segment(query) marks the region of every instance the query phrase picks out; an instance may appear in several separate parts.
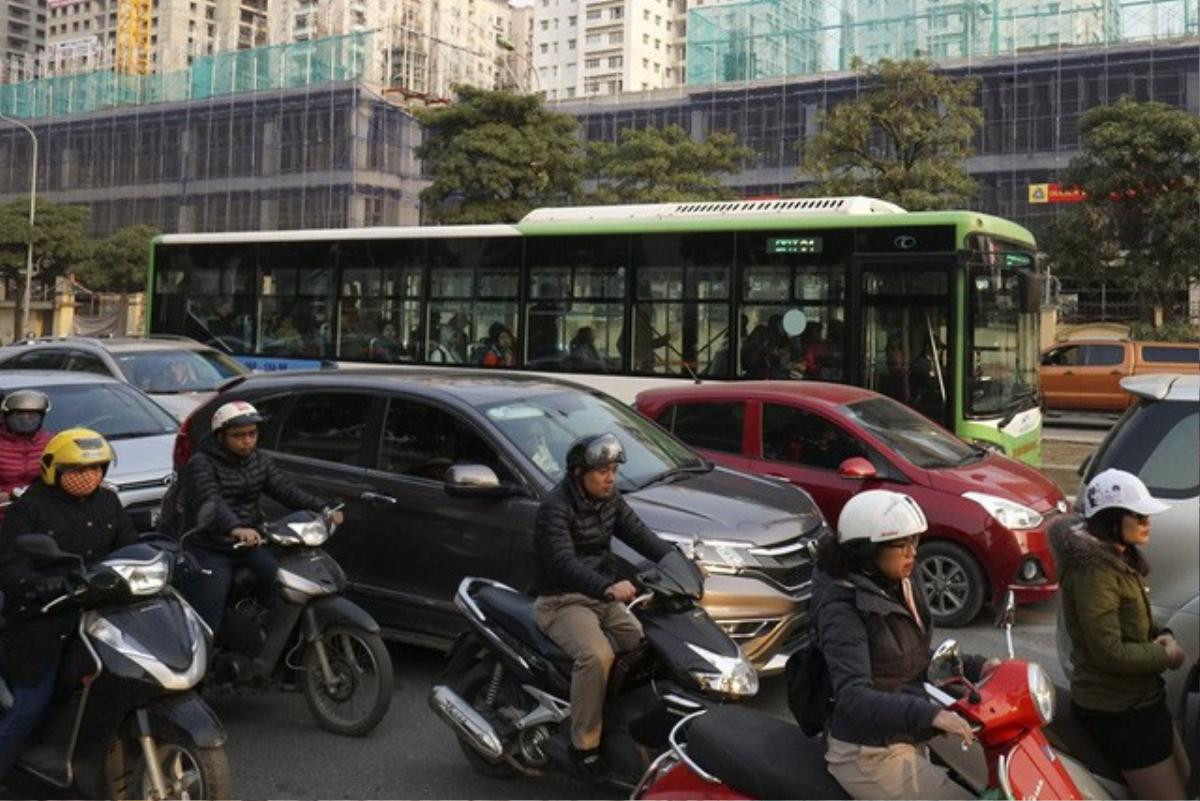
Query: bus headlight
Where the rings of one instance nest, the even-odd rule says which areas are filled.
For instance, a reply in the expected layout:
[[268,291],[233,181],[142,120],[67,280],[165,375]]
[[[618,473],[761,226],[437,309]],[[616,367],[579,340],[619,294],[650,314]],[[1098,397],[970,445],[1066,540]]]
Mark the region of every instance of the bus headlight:
[[985,493],[967,492],[961,496],[979,504],[991,516],[1002,525],[1011,530],[1023,530],[1036,528],[1042,524],[1043,520],[1042,515],[1030,508],[1012,501]]
[[1048,725],[1053,720],[1056,694],[1055,686],[1041,666],[1031,661],[1027,666],[1027,679],[1031,696],[1043,726]]

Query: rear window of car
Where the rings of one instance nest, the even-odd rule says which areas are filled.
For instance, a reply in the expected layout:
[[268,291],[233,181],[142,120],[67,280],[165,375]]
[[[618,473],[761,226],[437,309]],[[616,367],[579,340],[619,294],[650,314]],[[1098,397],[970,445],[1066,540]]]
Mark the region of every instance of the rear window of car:
[[1176,499],[1200,496],[1200,462],[1197,458],[1196,444],[1200,439],[1200,408],[1192,401],[1144,401],[1131,409],[1105,446],[1089,466],[1087,480],[1107,468],[1118,468],[1138,475],[1155,497]]
[[1142,346],[1142,359],[1146,362],[1175,363],[1200,363],[1200,348],[1179,346]]

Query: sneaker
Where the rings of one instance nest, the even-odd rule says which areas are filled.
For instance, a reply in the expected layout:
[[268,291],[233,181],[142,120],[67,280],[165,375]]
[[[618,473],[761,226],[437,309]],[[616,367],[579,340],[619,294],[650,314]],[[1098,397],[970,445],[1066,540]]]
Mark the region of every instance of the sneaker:
[[600,755],[599,749],[581,750],[577,749],[572,745],[569,752],[572,765],[585,781],[597,784],[603,783],[609,779],[609,772]]

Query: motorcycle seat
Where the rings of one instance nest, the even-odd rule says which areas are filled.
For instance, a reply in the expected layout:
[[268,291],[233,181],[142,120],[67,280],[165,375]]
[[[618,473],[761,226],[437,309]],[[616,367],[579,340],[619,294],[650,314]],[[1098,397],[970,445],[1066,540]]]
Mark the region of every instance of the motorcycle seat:
[[565,668],[569,672],[574,660],[539,629],[534,621],[532,598],[510,590],[488,586],[480,589],[474,594],[475,601],[487,616],[493,619],[508,632],[534,649],[543,656],[561,668]]
[[825,760],[825,743],[821,737],[807,737],[796,725],[743,707],[721,706],[711,709],[692,722],[686,733],[687,753],[700,767],[740,793],[756,799],[847,799],[851,798],[827,771]]

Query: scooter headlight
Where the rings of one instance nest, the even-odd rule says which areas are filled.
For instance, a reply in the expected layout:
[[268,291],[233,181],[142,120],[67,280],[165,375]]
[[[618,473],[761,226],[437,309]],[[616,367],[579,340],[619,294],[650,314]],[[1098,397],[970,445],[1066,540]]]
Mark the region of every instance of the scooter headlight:
[[298,522],[287,523],[287,529],[306,546],[317,547],[323,544],[329,538],[328,529],[321,519]]
[[753,666],[738,649],[738,655],[730,657],[715,653],[689,642],[686,646],[712,666],[714,670],[694,670],[690,673],[702,689],[733,697],[749,697],[756,694],[759,686],[758,676]]
[[1043,726],[1049,725],[1053,718],[1055,705],[1056,691],[1054,684],[1041,666],[1036,663],[1030,662],[1027,667],[1027,679],[1031,696],[1034,700],[1035,706]]
[[171,569],[171,561],[166,553],[161,553],[155,557],[147,561],[120,560],[106,561],[105,566],[115,572],[125,581],[131,594],[139,596],[158,594],[169,584]]

